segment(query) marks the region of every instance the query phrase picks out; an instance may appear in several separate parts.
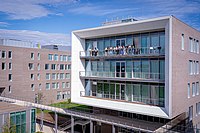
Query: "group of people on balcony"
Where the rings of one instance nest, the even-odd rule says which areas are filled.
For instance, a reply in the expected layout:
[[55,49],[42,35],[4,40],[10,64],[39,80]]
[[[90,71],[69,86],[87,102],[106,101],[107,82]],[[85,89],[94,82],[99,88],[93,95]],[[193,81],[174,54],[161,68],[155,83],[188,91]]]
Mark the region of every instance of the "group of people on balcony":
[[[100,55],[106,55],[104,56],[113,55],[134,55],[143,54],[147,54],[148,49],[149,51],[152,51],[152,53],[155,53],[156,50],[159,50],[159,52],[161,48],[160,46],[156,47],[150,47],[149,49],[143,47],[141,48],[136,48],[135,45],[130,45],[126,46],[122,45],[123,46],[118,45],[120,46],[115,46],[111,47],[113,46],[107,47],[103,50],[105,51],[100,51],[101,52]],[[99,54],[99,50],[97,49],[99,48],[95,47],[91,49],[89,49],[90,55],[91,56],[98,56]]]
[[112,46],[110,47],[106,47],[104,51],[105,52],[105,56],[110,55],[126,55],[131,53],[134,54],[139,54],[140,52],[140,50],[135,48],[135,46],[134,45],[130,45],[128,46],[120,46],[112,47]]

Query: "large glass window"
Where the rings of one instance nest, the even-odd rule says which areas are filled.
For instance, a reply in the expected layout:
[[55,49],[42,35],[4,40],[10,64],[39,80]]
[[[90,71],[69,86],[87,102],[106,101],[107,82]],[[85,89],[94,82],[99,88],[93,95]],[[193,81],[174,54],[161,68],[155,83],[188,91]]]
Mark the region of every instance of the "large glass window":
[[153,51],[153,53],[157,53],[160,51],[158,50],[159,44],[159,37],[157,32],[155,33],[151,33],[151,41],[150,46],[153,47],[152,53]]
[[141,37],[141,48],[142,46],[141,51],[142,54],[147,54],[149,49],[150,43],[150,39],[149,34],[142,34]]
[[159,33],[160,35],[160,39],[159,37],[160,41],[160,48],[157,49],[161,51],[158,51],[163,54],[164,52],[165,54],[165,32],[161,32]]
[[141,47],[140,42],[140,35],[134,35],[133,38],[133,44],[135,48],[140,48]]

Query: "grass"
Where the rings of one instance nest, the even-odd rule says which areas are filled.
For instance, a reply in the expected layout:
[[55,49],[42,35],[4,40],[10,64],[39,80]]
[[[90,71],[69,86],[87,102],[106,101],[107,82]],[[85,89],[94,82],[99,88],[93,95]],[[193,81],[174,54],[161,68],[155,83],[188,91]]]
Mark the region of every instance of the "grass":
[[[50,106],[61,108],[68,109],[73,109],[83,111],[83,110],[86,111],[90,111],[91,109],[91,107],[86,105],[77,104],[75,103],[71,103],[71,101],[69,100],[65,102],[54,103],[49,105]],[[44,110],[44,113],[49,113],[53,111]],[[37,109],[37,113],[40,113],[42,111],[39,109]]]

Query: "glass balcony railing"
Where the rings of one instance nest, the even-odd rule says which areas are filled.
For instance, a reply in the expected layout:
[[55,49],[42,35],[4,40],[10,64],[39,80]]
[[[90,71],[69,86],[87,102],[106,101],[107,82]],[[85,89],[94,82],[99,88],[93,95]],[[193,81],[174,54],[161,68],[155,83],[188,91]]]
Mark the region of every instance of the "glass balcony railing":
[[125,56],[123,57],[128,56],[145,56],[143,55],[147,56],[150,55],[148,56],[155,55],[164,55],[164,50],[159,46],[157,47],[150,47],[134,48],[125,48],[117,49],[113,48],[115,49],[98,50],[92,50],[84,51],[80,51],[80,57],[93,57],[110,56]]
[[80,71],[80,77],[96,77],[111,78],[119,78],[132,79],[136,79],[151,80],[163,80],[165,79],[165,75],[161,73],[153,73],[137,72],[106,72],[90,71]]
[[124,95],[120,94],[111,94],[111,92],[104,93],[102,92],[94,92],[90,91],[89,94],[86,94],[85,91],[81,91],[80,94],[81,97],[85,97],[84,96],[88,97],[92,97],[106,99],[110,99],[120,101],[126,101],[135,103],[139,103],[143,104],[152,105],[163,107],[164,107],[164,105],[165,99],[163,98],[152,98],[139,96],[123,94]]

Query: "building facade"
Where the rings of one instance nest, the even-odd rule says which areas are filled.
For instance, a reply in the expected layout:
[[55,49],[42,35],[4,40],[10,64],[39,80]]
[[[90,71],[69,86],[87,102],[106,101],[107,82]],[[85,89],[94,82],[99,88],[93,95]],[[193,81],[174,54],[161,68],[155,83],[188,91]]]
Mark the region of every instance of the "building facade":
[[1,106],[0,115],[0,132],[7,132],[5,131],[20,133],[27,133],[25,132],[31,133],[35,133],[36,129],[36,114],[35,109],[24,107],[8,103],[2,102],[0,102],[0,108]]
[[[16,46],[14,45],[10,46],[0,45],[0,91],[1,95],[5,96],[10,97],[14,96],[24,98],[25,100],[29,100],[40,103],[47,104],[63,101],[70,98],[70,92],[71,64],[71,56],[69,51],[62,51],[45,49],[35,48],[34,47],[28,48]],[[20,42],[17,43],[20,44]]]
[[199,84],[200,79],[199,72],[199,59],[200,61],[199,48],[200,32],[184,23],[172,16],[166,16],[168,17],[163,17],[145,20],[142,20],[103,26],[89,29],[78,30],[72,32],[72,85],[71,100],[76,103],[88,105],[99,108],[118,111],[119,116],[137,117],[141,115],[141,119],[152,118],[150,122],[157,119],[162,120],[169,121],[181,114],[186,113],[190,121],[192,121],[194,126],[200,128],[200,107]]

